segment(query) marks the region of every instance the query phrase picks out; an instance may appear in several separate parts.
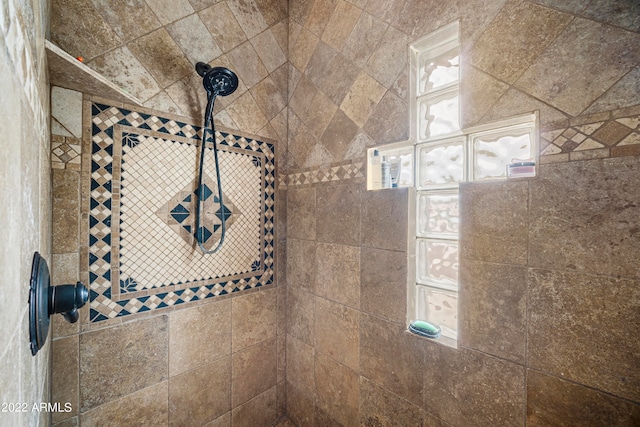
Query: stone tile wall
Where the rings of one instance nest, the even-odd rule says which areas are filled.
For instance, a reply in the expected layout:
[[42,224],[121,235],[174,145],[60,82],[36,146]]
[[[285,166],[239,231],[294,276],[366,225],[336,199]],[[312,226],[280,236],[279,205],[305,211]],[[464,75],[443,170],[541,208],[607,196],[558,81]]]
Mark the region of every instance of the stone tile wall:
[[46,2],[8,0],[0,3],[0,91],[1,95],[0,130],[2,137],[0,144],[0,287],[0,399],[4,409],[0,414],[0,425],[15,426],[19,425],[42,426],[49,425],[50,412],[33,410],[33,405],[48,402],[51,374],[50,366],[51,354],[50,337],[35,357],[31,354],[29,342],[29,317],[28,302],[32,260],[37,250],[50,266],[52,262],[51,233],[51,219],[49,109],[49,95],[44,40],[49,21]]
[[287,64],[287,2],[280,0],[252,0],[247,2],[208,0],[136,0],[127,2],[82,0],[78,1],[53,0],[51,7],[51,41],[74,57],[83,56],[84,63],[142,101],[146,107],[187,117],[194,123],[200,123],[206,103],[206,93],[202,86],[202,78],[195,73],[195,63],[201,62],[228,67],[237,73],[240,83],[238,90],[227,98],[219,98],[216,103],[216,120],[224,126],[274,139],[286,140]]
[[[290,64],[289,140],[286,176],[281,178],[281,191],[287,193],[287,414],[299,426],[354,425],[450,426],[633,425],[640,422],[638,391],[638,318],[637,219],[640,215],[637,170],[638,71],[639,9],[633,2],[608,2],[504,1],[443,2],[403,0],[291,0],[289,56]],[[458,349],[442,346],[405,332],[409,193],[405,190],[366,191],[362,177],[349,174],[336,179],[334,171],[362,164],[367,147],[408,138],[407,44],[459,18],[461,23],[463,127],[539,110],[541,128],[539,177],[529,180],[462,185],[461,190],[460,328]]]
[[[53,414],[53,425],[95,425],[114,424],[197,425],[268,425],[285,412],[284,384],[285,338],[283,307],[286,294],[276,278],[271,285],[209,299],[194,300],[155,311],[151,305],[145,313],[123,313],[111,319],[90,316],[90,312],[104,312],[100,297],[92,296],[92,302],[81,310],[81,322],[69,325],[56,315],[53,325],[53,402],[71,403],[72,412]],[[53,284],[72,283],[78,280],[91,284],[92,264],[88,258],[89,218],[98,215],[96,211],[84,208],[92,197],[81,173],[91,174],[90,156],[84,156],[82,172],[75,163],[75,157],[57,153],[63,144],[73,147],[76,137],[57,135],[53,138],[61,144],[53,146],[54,247]],[[86,98],[83,103],[73,102],[83,94],[55,87],[53,94],[64,109],[53,107],[53,121],[61,124],[59,134],[78,126],[83,130],[81,150],[91,147],[92,135],[90,117],[83,127],[82,116],[91,113],[91,101],[104,102],[98,98]],[[180,122],[184,119],[172,116]]]

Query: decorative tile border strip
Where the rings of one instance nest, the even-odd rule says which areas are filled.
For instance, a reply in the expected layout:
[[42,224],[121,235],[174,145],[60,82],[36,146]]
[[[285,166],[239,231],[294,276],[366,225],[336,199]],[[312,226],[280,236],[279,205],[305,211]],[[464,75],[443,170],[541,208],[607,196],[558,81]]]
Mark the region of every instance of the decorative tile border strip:
[[[272,284],[274,273],[275,168],[274,144],[224,132],[216,132],[216,137],[221,150],[229,156],[249,156],[248,164],[261,170],[262,182],[257,186],[260,213],[258,229],[260,244],[258,258],[241,270],[197,279],[166,283],[152,283],[139,289],[128,289],[133,281],[122,284],[120,279],[122,264],[120,256],[123,249],[121,237],[123,221],[120,210],[123,197],[123,164],[126,156],[123,147],[131,151],[135,146],[130,139],[133,131],[138,141],[177,147],[183,145],[196,146],[201,139],[201,128],[186,123],[99,102],[92,102],[90,117],[91,138],[86,149],[83,165],[83,179],[87,180],[83,187],[89,200],[88,215],[83,217],[87,223],[82,227],[88,234],[87,250],[90,296],[89,321],[94,323],[197,301]],[[138,208],[144,211],[145,205]]]
[[81,170],[81,149],[82,143],[81,139],[56,135],[52,135],[51,140],[51,167],[54,169],[66,169]]
[[592,116],[591,120],[576,120],[568,126],[541,132],[540,137],[540,163],[552,163],[624,156],[640,156],[640,114],[627,114],[612,112]]
[[366,173],[366,163],[363,161],[354,162],[350,161],[344,163],[312,168],[302,171],[292,172],[282,176],[279,178],[278,189],[285,189],[291,186],[308,186],[336,181],[353,180],[364,180]]

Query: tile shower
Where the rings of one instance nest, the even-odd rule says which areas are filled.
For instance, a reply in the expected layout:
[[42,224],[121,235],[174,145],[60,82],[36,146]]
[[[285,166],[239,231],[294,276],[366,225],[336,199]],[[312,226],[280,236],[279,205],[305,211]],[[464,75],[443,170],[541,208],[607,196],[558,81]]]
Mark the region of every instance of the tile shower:
[[[136,93],[153,112],[90,96],[64,93],[84,108],[80,128],[64,125],[52,138],[54,283],[82,280],[96,290],[80,325],[54,324],[52,400],[71,401],[74,412],[53,415],[54,425],[100,425],[107,419],[127,424],[265,425],[286,414],[297,426],[358,425],[636,425],[640,418],[638,360],[638,229],[640,118],[638,6],[626,1],[613,8],[605,1],[578,2],[478,0],[461,5],[409,0],[291,0],[286,10],[279,1],[175,1],[171,14],[151,0],[137,6],[161,11],[134,25],[124,20],[128,12],[113,5],[100,11],[87,1],[74,10],[64,2],[53,1],[52,34],[74,54],[73,16],[103,29],[101,43],[75,42],[94,68]],[[365,191],[365,148],[408,138],[406,44],[456,19],[461,21],[463,126],[470,126],[535,110],[540,111],[540,173],[536,179],[461,186],[460,333],[458,350],[444,347],[405,333],[408,190]],[[180,274],[166,248],[133,249],[148,242],[143,226],[165,227],[171,245],[187,245],[188,216],[181,216],[190,182],[171,182],[162,202],[156,200],[126,229],[136,213],[126,205],[145,169],[154,169],[134,154],[148,143],[188,148],[189,126],[195,129],[202,100],[191,87],[201,89],[186,69],[193,53],[188,28],[216,28],[214,16],[226,16],[225,32],[209,31],[208,56],[225,65],[234,64],[244,85],[232,99],[225,99],[216,119],[229,129],[226,153],[242,159],[235,169],[251,174],[273,159],[277,172],[262,169],[260,195],[274,197],[273,241],[260,240],[261,252],[241,253],[237,281],[248,288],[225,296],[215,276]],[[123,145],[119,195],[108,204],[104,191],[92,196],[91,174],[101,179],[114,170],[99,161],[118,155],[92,139],[106,128],[94,130],[89,118],[108,114],[114,125],[136,112],[142,121],[115,132]],[[233,148],[234,133],[259,145],[274,139],[275,157],[260,153],[249,145]],[[249,206],[232,200],[228,207],[236,229]],[[106,259],[98,247],[104,243],[121,257]]]

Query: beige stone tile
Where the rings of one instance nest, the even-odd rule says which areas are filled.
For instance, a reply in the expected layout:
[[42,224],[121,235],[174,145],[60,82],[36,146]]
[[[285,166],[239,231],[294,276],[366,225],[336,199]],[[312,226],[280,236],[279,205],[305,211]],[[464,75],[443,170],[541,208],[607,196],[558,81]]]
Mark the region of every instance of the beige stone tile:
[[[408,45],[411,40],[409,36],[393,27],[389,26],[380,43],[366,63],[364,70],[386,88],[390,88],[396,79],[400,72],[408,67],[407,56]],[[391,4],[394,2],[386,2]]]
[[316,230],[317,238],[318,242],[332,243],[356,246],[360,241],[361,186],[362,185],[345,185],[343,186],[321,186],[316,189],[317,198],[316,205],[316,219],[317,223]]
[[317,405],[343,425],[348,426],[357,425],[359,418],[359,390],[358,373],[317,352],[315,364],[315,376],[317,396]]
[[177,114],[186,115],[182,113],[180,108],[167,93],[166,91],[162,91],[145,101],[145,106],[154,110],[166,112],[173,114]]
[[[286,168],[299,168],[303,167],[309,155],[313,148],[318,142],[303,122],[291,109],[288,109],[288,150]],[[315,233],[315,220],[313,228],[307,231]]]
[[[523,75],[515,82],[518,88],[555,107],[574,116],[579,114],[623,76],[640,60],[640,51],[631,47],[640,44],[640,35],[581,18],[576,18]],[[540,75],[546,75],[546,79],[540,79]],[[562,62],[557,60],[563,58]]]
[[636,260],[640,257],[640,246],[633,236],[639,213],[637,202],[637,193],[632,190],[640,185],[637,169],[638,157],[622,157],[609,159],[548,165],[541,166],[540,177],[531,183],[530,217],[530,266],[633,278],[640,278],[640,268]]
[[286,402],[286,381],[282,381],[278,383],[276,390],[276,405],[277,413],[278,417],[280,417],[278,422],[291,422],[287,417]]
[[245,33],[249,39],[254,37],[263,31],[268,27],[255,1],[253,0],[249,0],[241,2],[227,2],[228,6],[236,18],[240,27]]
[[406,0],[367,0],[364,10],[368,13],[388,23],[393,22],[402,11],[405,1]]
[[571,21],[572,15],[532,3],[524,2],[508,2],[478,40],[471,52],[470,60],[472,64],[502,81],[513,84],[517,79],[538,57]]
[[328,299],[357,309],[360,305],[360,247],[319,243],[317,249],[316,272],[316,295],[321,296]]
[[527,271],[524,266],[513,266],[481,262],[462,259],[460,263],[460,286],[459,301],[460,307],[464,307],[459,314],[459,344],[471,348],[519,363],[524,363],[526,340],[526,289]]
[[406,316],[407,253],[365,247],[361,248],[361,269],[360,273],[361,281],[361,311],[374,316],[380,317],[395,323],[404,324]]
[[288,191],[287,206],[287,220],[288,224],[287,235],[289,238],[315,240],[316,236],[316,192],[315,188],[290,188]]
[[322,34],[322,41],[338,51],[342,50],[343,47],[361,15],[363,11],[346,1],[342,0],[338,0],[334,10]]
[[262,61],[251,43],[246,42],[231,50],[228,54],[228,56],[232,62],[239,79],[249,88],[253,87],[255,85],[269,74]]
[[640,96],[640,89],[636,83],[640,78],[640,67],[636,67],[630,71],[621,79],[612,86],[584,112],[588,114],[601,112],[629,106],[636,104],[637,100]]
[[269,73],[273,72],[287,62],[286,54],[282,50],[271,28],[266,30],[250,40],[251,43]]
[[292,336],[309,345],[315,346],[315,329],[314,327],[316,318],[315,309],[315,300],[314,295],[292,287],[288,289],[287,300],[287,333]]
[[80,337],[80,411],[84,412],[89,409],[166,380],[168,376],[168,319],[166,314],[92,332],[83,333]]
[[272,78],[268,76],[252,88],[250,92],[253,98],[267,120],[271,120],[279,114],[286,107],[286,103],[279,90]]
[[631,400],[638,400],[640,386],[640,377],[636,368],[640,352],[637,325],[640,320],[637,308],[640,301],[638,282],[634,280],[615,279],[581,274],[532,269],[529,274],[528,285],[529,289],[528,358],[530,366]]
[[170,24],[166,26],[168,32],[192,65],[198,62],[209,63],[222,54],[222,51],[203,23],[198,14],[194,13]]
[[360,324],[358,311],[337,303],[316,296],[315,301],[315,327],[316,349],[317,351],[326,355],[357,372],[359,369],[359,332]]
[[370,380],[414,404],[423,405],[423,377],[425,369],[423,350],[420,345],[420,339],[406,332],[404,325],[395,324],[363,313],[360,319],[360,374]]
[[640,32],[640,5],[636,2],[612,2],[605,0],[596,0],[588,4],[585,9],[580,12],[581,15],[594,20],[601,21],[632,31]]
[[298,24],[303,25],[309,12],[314,0],[300,0],[302,1],[292,2],[289,9],[289,18],[294,21]]
[[453,425],[478,426],[496,425],[505,426],[522,426],[525,407],[525,376],[524,367],[477,352],[465,349],[457,350],[434,343],[427,343],[425,349],[426,363],[424,388],[429,391],[425,398],[424,408],[429,413]]
[[276,387],[273,387],[245,403],[233,409],[232,414],[232,426],[237,427],[271,426],[276,421],[277,417]]
[[312,33],[304,28],[303,27],[297,39],[293,45],[290,44],[289,61],[300,71],[303,73],[319,39]]
[[203,426],[207,427],[231,427],[232,414],[231,411],[230,411]]
[[237,297],[232,299],[232,351],[235,352],[276,335],[276,319],[277,301],[275,288],[252,293],[248,295]]
[[314,84],[304,75],[302,75],[299,80],[292,94],[289,106],[294,113],[298,115],[298,117],[304,121],[307,117],[307,113],[310,107],[310,100],[313,99],[318,91]]
[[333,48],[322,41],[320,41],[316,46],[305,71],[305,76],[317,86],[320,87],[320,82],[324,80],[328,73],[331,71],[330,67],[333,60],[338,54]]
[[52,247],[53,253],[57,254],[77,252],[79,245],[79,230],[78,223],[80,212],[79,201],[79,175],[76,171],[62,170],[53,170],[52,185],[53,206],[52,218],[53,226]]
[[508,85],[469,65],[463,64],[461,73],[466,77],[461,82],[461,123],[463,127],[472,125],[480,121],[483,116],[508,89]]
[[338,109],[333,116],[325,131],[319,140],[332,156],[335,161],[339,161],[343,160],[349,145],[352,140],[356,135],[359,128],[342,110]]
[[257,134],[260,129],[269,122],[254,99],[249,92],[246,92],[230,105],[225,110],[237,125],[239,131]]
[[360,425],[396,425],[406,427],[422,427],[422,414],[421,407],[413,404],[381,387],[364,377],[360,377]]
[[358,66],[350,60],[341,54],[337,54],[322,67],[314,66],[314,68],[308,67],[307,72],[312,80],[316,83],[318,87],[333,103],[337,105],[341,104],[347,93],[359,74],[360,70]]
[[272,27],[270,26],[281,24],[284,22],[286,23],[286,18],[288,18],[288,3],[277,0],[255,0],[256,4],[268,26]]
[[363,12],[359,17],[358,21],[346,41],[342,50],[343,54],[361,67],[365,65],[374,50],[382,38],[388,26],[385,22],[365,12]]
[[407,102],[399,97],[391,91],[387,91],[375,108],[362,129],[378,144],[407,140],[409,133],[409,121],[407,120],[409,108]]
[[183,426],[187,419],[191,425],[202,425],[217,418],[231,410],[231,357],[227,356],[212,363],[173,377],[169,381],[169,426]]
[[53,340],[51,346],[51,403],[59,403],[61,407],[66,409],[64,405],[71,404],[71,412],[56,412],[52,413],[52,422],[55,423],[79,414],[79,339],[77,335],[74,336]]
[[145,67],[148,71],[158,83],[162,89],[193,72],[193,68],[176,43],[165,29],[162,28],[137,39],[127,45],[128,47],[135,56]]
[[82,93],[75,91],[54,86],[51,87],[51,111],[52,119],[55,119],[72,137],[78,138],[82,138]]
[[[284,385],[284,381],[286,376],[286,333],[282,333],[277,335],[277,381],[278,385]],[[284,400],[281,401],[284,402]]]
[[305,28],[315,34],[319,37],[322,36],[324,29],[330,19],[338,1],[339,0],[315,0],[312,5],[305,21]]
[[288,380],[287,379],[286,388],[286,405],[287,413],[293,423],[298,426],[314,426],[314,400],[301,391]]
[[389,190],[371,191],[363,193],[362,204],[362,224],[361,241],[363,246],[398,251],[406,251],[407,246],[408,208],[408,191],[401,189],[387,189]]
[[[491,106],[481,120],[482,123],[495,121],[538,110],[539,116],[540,128],[544,128],[552,124],[562,122],[567,120],[568,116],[564,113],[515,88],[511,87],[502,95],[498,102]],[[466,123],[468,113],[463,110],[463,119]]]
[[287,240],[287,281],[288,287],[298,289],[304,290],[308,292],[314,292],[315,286],[316,271],[315,267],[316,253],[316,241],[299,240],[291,238]]
[[461,213],[460,228],[460,258],[492,262],[525,265],[527,260],[528,226],[529,215],[527,207],[528,203],[528,182],[520,182],[465,184],[460,186],[459,209]]
[[557,425],[637,425],[640,421],[640,405],[573,383],[532,370],[528,370],[527,385],[527,426]]
[[341,109],[357,126],[362,127],[373,111],[373,110],[384,94],[387,89],[363,71],[358,76],[343,100],[340,106]]
[[231,321],[230,323],[232,301],[228,299],[223,301],[199,305],[195,307],[171,312],[169,316],[169,375],[173,376],[192,369],[212,362],[224,356],[231,354]]
[[[296,389],[310,398],[315,396],[314,362],[315,356],[315,349],[290,335],[287,335],[286,342],[287,352],[286,381],[294,385]],[[295,397],[290,395],[288,387],[287,390],[287,400],[289,403],[289,397]],[[289,409],[289,404],[286,405]]]
[[180,19],[195,12],[188,0],[145,0],[146,2],[151,8],[162,24],[165,25]]
[[308,104],[308,109],[303,120],[304,120],[310,132],[316,137],[321,137],[329,125],[331,119],[338,108],[325,94],[320,91],[316,91],[314,96]]
[[80,420],[82,426],[112,426],[137,425],[167,425],[168,421],[168,380],[136,392],[114,401],[106,404],[82,414],[81,413]]
[[68,3],[52,3],[50,20],[51,30],[51,41],[74,57],[82,56],[86,59],[93,58],[120,45],[122,41],[118,35],[100,15],[90,0],[81,0],[73,3],[73,7],[68,7]]
[[222,1],[215,4],[198,12],[199,16],[222,51],[226,53],[247,40],[246,34],[242,31],[237,31],[239,27],[238,22],[229,7],[226,1]]
[[[277,342],[275,338],[270,338],[250,347],[244,349],[237,352],[232,355],[232,369],[231,400],[232,408],[235,408],[264,392],[275,387],[277,382]],[[274,390],[274,402],[275,400],[275,388]]]
[[315,426],[332,427],[342,427],[344,424],[331,417],[337,414],[330,414],[326,411],[322,409],[318,406],[316,406],[315,409],[313,420]]
[[79,422],[78,416],[76,416],[52,425],[55,427],[76,427],[80,425]]
[[[139,37],[156,29],[161,26],[156,14],[152,9],[154,5],[149,6],[144,0],[136,0],[128,2],[107,2],[92,0],[93,5],[96,10],[125,43],[131,40]],[[131,16],[137,16],[135,20],[131,19]]]

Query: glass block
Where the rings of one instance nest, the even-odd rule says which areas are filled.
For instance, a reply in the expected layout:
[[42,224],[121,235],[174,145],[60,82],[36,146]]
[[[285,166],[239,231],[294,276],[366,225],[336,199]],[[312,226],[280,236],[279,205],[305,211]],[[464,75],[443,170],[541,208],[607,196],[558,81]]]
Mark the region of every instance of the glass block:
[[431,236],[449,238],[457,238],[459,222],[458,203],[458,196],[457,192],[453,193],[448,192],[440,193],[431,193],[419,192],[418,197],[418,234],[424,236]]
[[420,56],[418,76],[419,86],[418,91],[421,94],[440,89],[450,84],[457,83],[459,79],[459,49],[456,43],[452,43],[448,46],[437,50],[431,50]]
[[449,143],[440,145],[420,145],[418,149],[418,186],[422,188],[451,185],[464,181],[465,177],[464,146],[464,139],[458,139]]
[[424,284],[432,284],[454,290],[457,290],[458,276],[458,246],[457,242],[438,241],[422,239],[417,239],[417,281]]
[[442,335],[452,339],[457,339],[458,319],[458,294],[455,292],[417,285],[417,290],[416,313],[416,319],[425,320],[441,327]]
[[459,118],[460,114],[459,109],[459,95],[457,90],[454,90],[437,97],[426,97],[418,100],[418,136],[420,140],[425,140],[457,133],[460,129]]
[[529,129],[520,129],[507,134],[502,131],[494,133],[487,133],[481,136],[472,136],[473,145],[474,177],[475,180],[481,180],[503,178],[507,178],[507,165],[516,162],[520,162],[528,160],[533,160],[534,156],[532,148],[532,139]]

